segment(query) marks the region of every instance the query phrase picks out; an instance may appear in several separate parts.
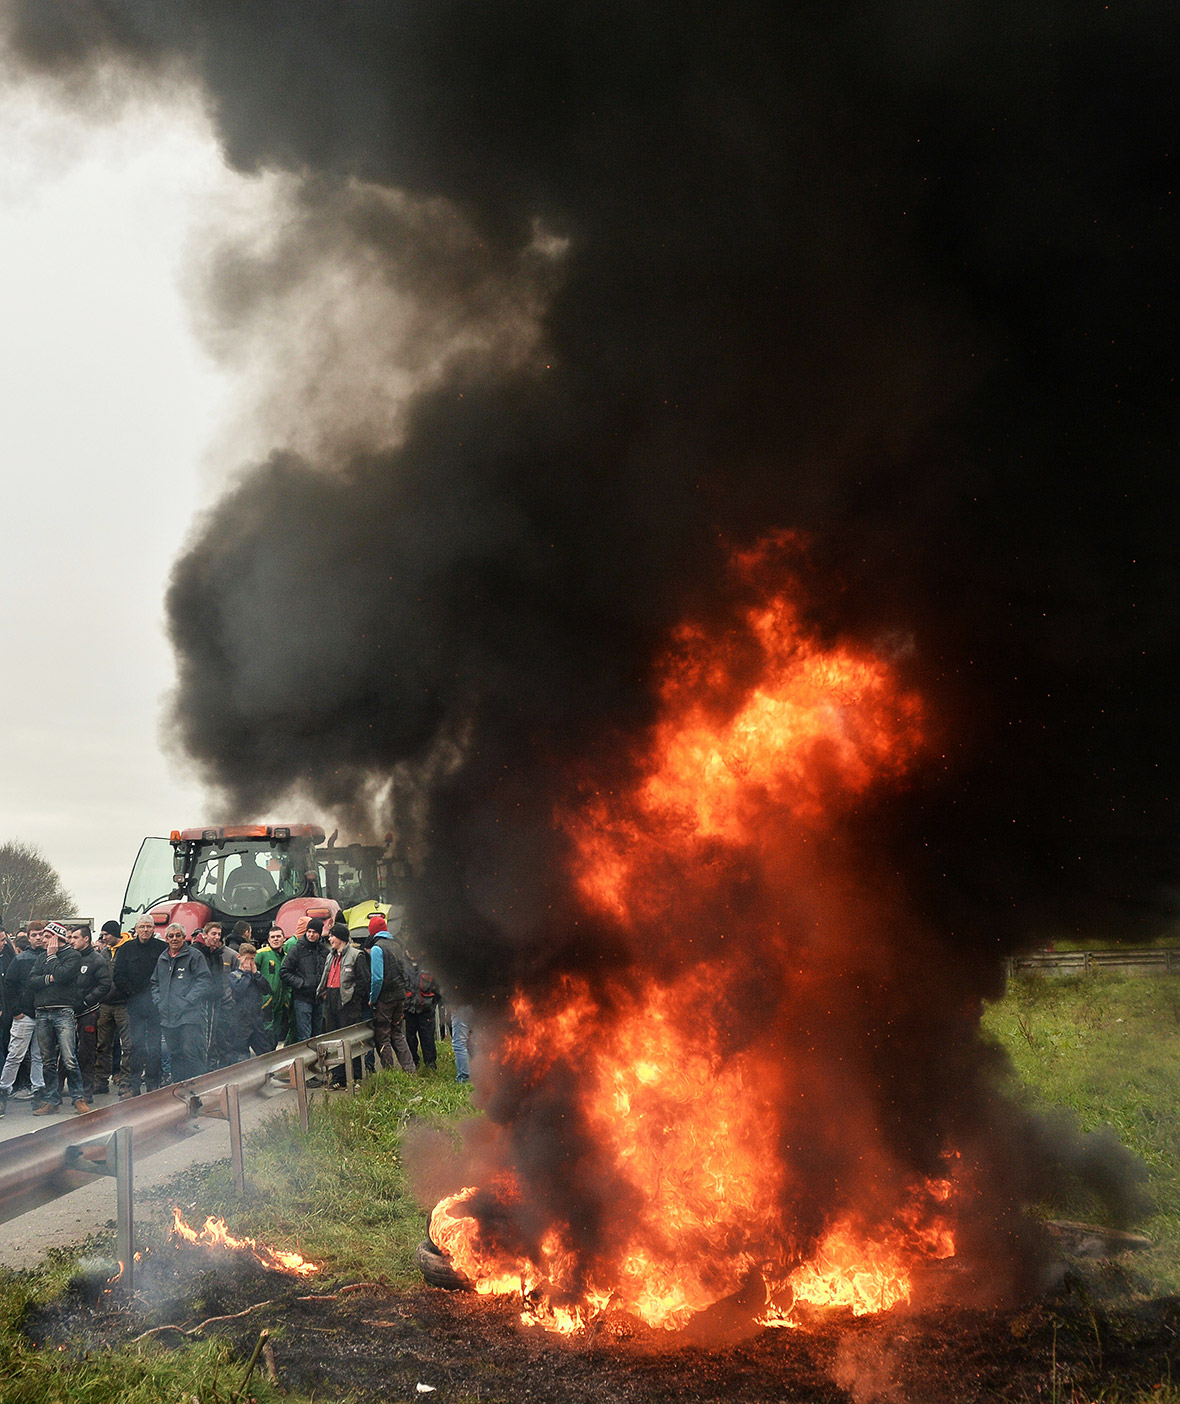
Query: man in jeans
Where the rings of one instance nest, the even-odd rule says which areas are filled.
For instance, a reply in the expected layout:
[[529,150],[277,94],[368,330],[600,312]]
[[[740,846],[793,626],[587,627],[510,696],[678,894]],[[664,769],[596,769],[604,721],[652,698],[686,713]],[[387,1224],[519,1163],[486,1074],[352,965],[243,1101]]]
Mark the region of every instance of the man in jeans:
[[[131,1063],[131,1034],[126,995],[112,987],[104,1002],[100,1005],[96,1028],[97,1043],[95,1067],[95,1095],[106,1095],[117,1057],[118,1065],[115,1079],[117,1091],[125,1080]],[[109,954],[113,976],[116,952],[125,942],[118,920],[110,920],[102,925],[98,944]]]
[[69,929],[54,920],[45,926],[46,944],[32,966],[28,979],[36,1012],[37,1035],[43,1066],[47,1073],[45,1103],[34,1109],[34,1115],[48,1115],[60,1109],[62,1099],[60,1082],[56,1065],[59,1054],[70,1096],[77,1114],[86,1114],[91,1110],[84,1098],[83,1080],[78,1061],[76,1013],[82,956],[69,945]]
[[323,921],[319,918],[312,918],[292,949],[285,955],[280,971],[281,981],[291,989],[296,1041],[304,1041],[322,1032],[323,1002],[317,993],[327,960],[328,951],[322,936]]
[[97,1033],[100,1007],[109,996],[112,988],[111,959],[106,949],[93,943],[89,925],[74,928],[70,936],[70,944],[81,958],[76,997],[77,1033],[77,1052],[86,1101],[93,1101],[96,1090]]
[[0,1117],[5,1115],[8,1100],[23,1062],[29,1057],[34,1110],[44,1102],[44,1080],[40,1049],[35,1037],[36,1027],[33,994],[27,978],[45,943],[44,931],[39,928],[18,935],[14,943],[18,951],[4,977],[7,1002],[13,1014],[8,1051],[0,1076]]
[[372,942],[370,953],[370,1002],[374,1009],[374,1040],[384,1068],[392,1068],[396,1062],[404,1072],[413,1073],[416,1067],[405,1036],[404,1014],[406,997],[416,973],[403,943],[387,929],[386,919],[381,913],[375,913],[369,919],[369,930]]

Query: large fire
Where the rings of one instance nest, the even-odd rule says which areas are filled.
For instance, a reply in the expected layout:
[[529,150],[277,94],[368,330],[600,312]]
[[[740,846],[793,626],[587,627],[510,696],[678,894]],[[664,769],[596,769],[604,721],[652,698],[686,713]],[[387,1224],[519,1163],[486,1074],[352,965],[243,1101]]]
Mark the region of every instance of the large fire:
[[[662,679],[660,718],[628,792],[587,795],[558,818],[571,843],[571,879],[589,916],[607,924],[628,955],[603,976],[566,975],[555,985],[517,992],[508,1026],[492,1051],[490,1078],[512,1095],[490,1110],[501,1131],[483,1154],[483,1184],[443,1199],[432,1215],[430,1236],[480,1292],[522,1294],[526,1319],[560,1331],[578,1330],[609,1307],[674,1330],[725,1298],[753,1293],[764,1324],[792,1325],[798,1303],[877,1313],[909,1298],[915,1265],[954,1254],[949,1170],[915,1176],[892,1149],[867,1092],[870,1039],[858,1009],[862,989],[890,976],[861,930],[867,901],[838,858],[837,824],[873,787],[899,780],[925,744],[922,702],[900,686],[890,659],[844,643],[820,643],[781,588],[751,603],[739,627],[718,641],[694,626],[681,629]],[[554,1144],[521,1145],[520,1125],[545,1126],[547,1117]],[[737,561],[744,580],[756,582],[769,554],[753,552]]]

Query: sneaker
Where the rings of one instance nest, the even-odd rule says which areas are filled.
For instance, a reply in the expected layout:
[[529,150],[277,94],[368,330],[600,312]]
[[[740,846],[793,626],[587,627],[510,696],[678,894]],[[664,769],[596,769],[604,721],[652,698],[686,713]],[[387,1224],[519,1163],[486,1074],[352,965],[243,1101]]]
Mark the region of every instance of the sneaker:
[[59,1109],[59,1105],[46,1101],[33,1108],[33,1115],[40,1116],[55,1114]]
[[76,1115],[84,1115],[89,1113],[92,1109],[88,1103],[84,1100],[79,1100],[74,1102],[74,1111]]
[[13,1099],[21,1101],[33,1100],[35,1094],[33,1088],[24,1088],[13,1093]]

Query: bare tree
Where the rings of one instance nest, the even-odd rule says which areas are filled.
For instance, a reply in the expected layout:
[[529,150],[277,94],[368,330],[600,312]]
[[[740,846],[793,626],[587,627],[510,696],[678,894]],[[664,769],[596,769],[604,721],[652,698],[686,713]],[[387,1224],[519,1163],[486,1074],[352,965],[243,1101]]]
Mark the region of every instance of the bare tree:
[[0,917],[10,930],[33,917],[47,917],[72,913],[76,900],[65,888],[60,875],[54,866],[44,858],[36,847],[18,840],[11,840],[0,846]]

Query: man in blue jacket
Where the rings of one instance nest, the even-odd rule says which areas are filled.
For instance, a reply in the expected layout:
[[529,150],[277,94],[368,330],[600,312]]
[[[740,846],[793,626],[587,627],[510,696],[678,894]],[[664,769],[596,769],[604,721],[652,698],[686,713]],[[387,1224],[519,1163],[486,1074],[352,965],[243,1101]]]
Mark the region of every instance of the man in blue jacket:
[[213,978],[205,955],[189,943],[183,927],[174,922],[165,932],[167,948],[159,958],[152,979],[152,992],[171,1062],[173,1083],[178,1083],[204,1072],[203,1052],[210,1002],[214,993]]

